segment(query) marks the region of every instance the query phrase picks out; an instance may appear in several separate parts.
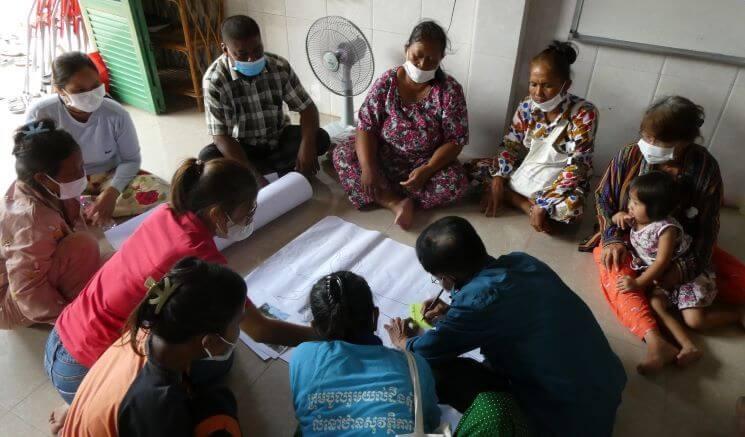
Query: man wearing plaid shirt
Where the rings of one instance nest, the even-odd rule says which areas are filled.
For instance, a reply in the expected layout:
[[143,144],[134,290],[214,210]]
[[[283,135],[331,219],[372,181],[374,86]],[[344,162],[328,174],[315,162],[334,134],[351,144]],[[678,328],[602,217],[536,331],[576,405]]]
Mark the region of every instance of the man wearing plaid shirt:
[[[242,14],[226,18],[221,27],[223,54],[207,70],[203,79],[206,118],[209,133],[215,143],[203,148],[198,157],[204,161],[218,157],[225,157],[248,163],[253,166],[262,174],[274,172],[284,173],[293,169],[308,175],[314,174],[319,170],[318,157],[327,151],[330,141],[328,134],[320,128],[317,108],[286,59],[264,51],[259,27],[253,19]],[[300,112],[300,126],[291,125],[283,110],[283,101],[293,111]]]

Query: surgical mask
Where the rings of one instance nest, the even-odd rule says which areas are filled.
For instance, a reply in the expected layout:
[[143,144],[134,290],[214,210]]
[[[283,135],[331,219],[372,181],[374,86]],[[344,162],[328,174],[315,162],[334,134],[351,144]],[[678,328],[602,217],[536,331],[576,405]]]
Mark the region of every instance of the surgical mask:
[[62,183],[57,181],[49,175],[44,175],[51,181],[58,185],[59,189],[59,195],[44,187],[51,195],[61,200],[66,200],[80,197],[87,187],[88,183],[85,173],[81,178],[70,182]]
[[417,67],[412,63],[410,61],[406,61],[403,66],[407,74],[414,82],[419,83],[425,83],[435,78],[435,76],[437,69],[431,70],[422,70]]
[[69,105],[83,112],[91,113],[97,110],[101,105],[104,99],[105,93],[105,85],[103,84],[90,91],[76,94],[67,94],[69,101]]
[[264,55],[262,57],[254,61],[234,61],[235,65],[234,65],[233,69],[239,73],[245,76],[251,77],[259,75],[265,67],[266,63],[266,59]]
[[223,342],[229,346],[227,350],[223,354],[217,355],[213,355],[205,346],[204,351],[207,353],[208,357],[201,359],[204,361],[227,361],[232,355],[236,346],[236,343],[233,343],[226,340],[221,336],[217,335]]
[[227,215],[228,220],[227,225],[226,239],[231,241],[236,242],[244,240],[250,236],[253,232],[254,228],[253,219],[249,224],[245,225],[239,225],[235,223],[229,215]]
[[538,102],[532,99],[531,96],[531,101],[534,108],[538,108],[543,112],[550,112],[557,108],[562,102],[566,99],[567,95],[563,93],[564,87],[563,83],[560,91],[552,98],[544,102]]
[[641,138],[637,144],[647,163],[651,165],[665,163],[674,160],[674,148],[667,148],[656,146],[648,142]]

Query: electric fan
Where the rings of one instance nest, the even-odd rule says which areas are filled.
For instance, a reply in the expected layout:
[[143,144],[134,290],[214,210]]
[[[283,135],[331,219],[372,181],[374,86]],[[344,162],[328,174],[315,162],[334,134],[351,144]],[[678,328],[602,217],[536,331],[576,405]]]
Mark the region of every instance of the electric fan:
[[338,16],[326,16],[317,20],[310,26],[306,39],[306,50],[309,63],[313,72],[317,78],[329,91],[344,98],[344,105],[340,123],[325,127],[332,137],[348,129],[355,126],[354,115],[353,97],[362,93],[371,83],[374,71],[374,61],[370,45],[364,35],[357,26],[345,18]]

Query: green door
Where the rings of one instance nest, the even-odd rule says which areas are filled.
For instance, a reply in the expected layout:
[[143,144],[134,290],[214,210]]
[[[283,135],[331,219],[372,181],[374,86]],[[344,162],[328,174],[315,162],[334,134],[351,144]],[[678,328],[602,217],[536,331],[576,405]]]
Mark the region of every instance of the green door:
[[162,113],[166,108],[154,56],[151,49],[150,40],[142,6],[141,0],[79,0],[88,32],[95,46],[100,53],[109,71],[111,86],[111,92],[118,101],[155,113]]

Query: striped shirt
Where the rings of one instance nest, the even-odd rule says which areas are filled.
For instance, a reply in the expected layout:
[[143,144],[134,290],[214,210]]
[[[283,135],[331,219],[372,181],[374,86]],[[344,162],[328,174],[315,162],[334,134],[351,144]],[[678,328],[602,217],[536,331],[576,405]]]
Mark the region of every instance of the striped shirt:
[[231,60],[224,53],[207,70],[203,79],[205,110],[208,132],[212,136],[229,135],[245,145],[266,148],[273,150],[277,148],[279,136],[287,121],[283,109],[283,102],[287,104],[291,111],[301,112],[313,103],[310,97],[286,59],[270,53],[265,53],[266,67],[259,75],[252,77],[243,76],[233,69]]

